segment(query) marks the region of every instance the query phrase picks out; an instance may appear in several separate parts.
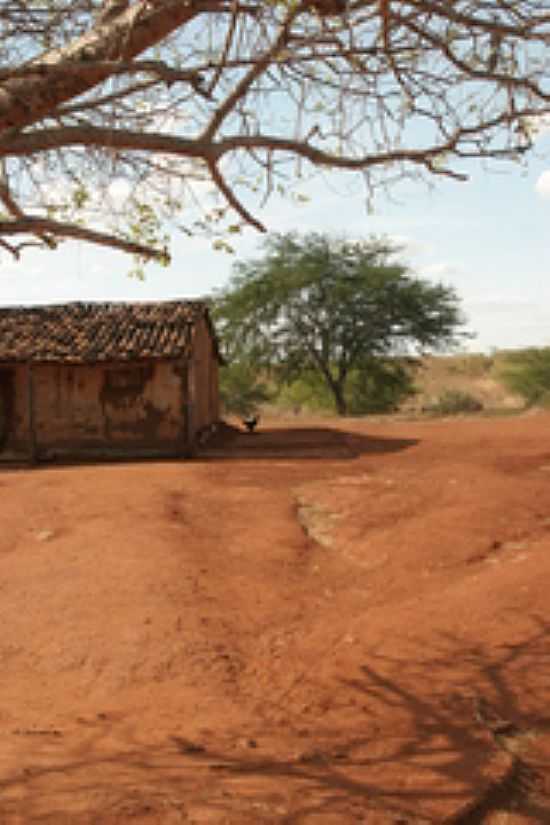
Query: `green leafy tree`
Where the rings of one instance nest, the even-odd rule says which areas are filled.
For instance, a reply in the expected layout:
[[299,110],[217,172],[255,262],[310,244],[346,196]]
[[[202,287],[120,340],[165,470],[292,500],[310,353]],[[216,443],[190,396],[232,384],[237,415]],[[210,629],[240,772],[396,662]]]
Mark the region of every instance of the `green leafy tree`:
[[[166,229],[208,233],[219,247],[228,249],[230,236],[246,224],[262,231],[257,209],[267,196],[318,170],[345,170],[364,182],[367,195],[400,179],[445,176],[465,180],[464,158],[519,160],[530,148],[549,105],[550,19],[547,0],[283,0],[2,0],[0,7],[0,247],[17,257],[26,245],[50,247],[72,237],[167,261]],[[112,181],[118,185],[118,200],[112,198]]]
[[290,380],[305,369],[313,369],[320,375],[332,394],[338,413],[345,414],[348,410],[346,391],[352,372],[368,368],[372,360],[399,354],[411,354],[419,348],[438,348],[455,342],[462,321],[456,293],[450,288],[412,277],[407,267],[396,258],[397,247],[383,240],[373,239],[363,242],[332,239],[319,234],[299,235],[273,235],[266,240],[262,258],[236,263],[231,281],[215,302],[214,314],[229,357],[245,358],[250,362],[276,369],[284,379]]

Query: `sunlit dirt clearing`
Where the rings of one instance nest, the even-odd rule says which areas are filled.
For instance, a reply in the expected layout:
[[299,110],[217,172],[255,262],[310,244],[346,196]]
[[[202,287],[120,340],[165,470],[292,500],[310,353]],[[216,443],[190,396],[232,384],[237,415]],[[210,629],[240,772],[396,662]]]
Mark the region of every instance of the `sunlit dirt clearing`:
[[318,825],[357,823],[476,823],[520,825],[550,821],[550,647],[547,611],[550,567],[550,415],[540,414],[507,419],[462,419],[426,422],[322,419],[264,422],[256,435],[228,433],[193,462],[142,463],[7,470],[0,472],[0,627],[1,823],[294,823]]

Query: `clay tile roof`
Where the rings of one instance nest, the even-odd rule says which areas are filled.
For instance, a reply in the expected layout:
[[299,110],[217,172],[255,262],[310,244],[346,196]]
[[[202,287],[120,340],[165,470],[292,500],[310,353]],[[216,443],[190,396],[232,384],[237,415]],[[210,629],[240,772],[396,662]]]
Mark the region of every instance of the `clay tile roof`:
[[103,361],[185,356],[189,351],[193,326],[205,316],[210,327],[207,308],[203,302],[171,301],[154,303],[75,303],[59,305],[24,307],[0,307],[0,361],[36,361],[60,363],[90,363]]

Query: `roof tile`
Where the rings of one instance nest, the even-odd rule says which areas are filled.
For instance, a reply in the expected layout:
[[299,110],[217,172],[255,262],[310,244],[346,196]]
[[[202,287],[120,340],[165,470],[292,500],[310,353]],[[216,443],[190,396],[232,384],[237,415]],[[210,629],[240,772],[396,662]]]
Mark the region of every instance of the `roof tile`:
[[193,325],[207,314],[206,304],[196,301],[168,301],[153,303],[74,303],[58,305],[23,307],[0,307],[0,361],[28,361],[88,363],[111,360],[128,360],[142,357],[153,358],[182,356],[188,352]]

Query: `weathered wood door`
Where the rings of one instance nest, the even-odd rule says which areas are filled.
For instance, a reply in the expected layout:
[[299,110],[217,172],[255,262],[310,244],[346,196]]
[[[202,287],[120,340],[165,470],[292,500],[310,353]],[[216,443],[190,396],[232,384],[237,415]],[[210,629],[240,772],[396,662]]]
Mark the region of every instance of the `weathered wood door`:
[[3,449],[9,437],[13,424],[14,400],[14,369],[0,368],[0,451]]

